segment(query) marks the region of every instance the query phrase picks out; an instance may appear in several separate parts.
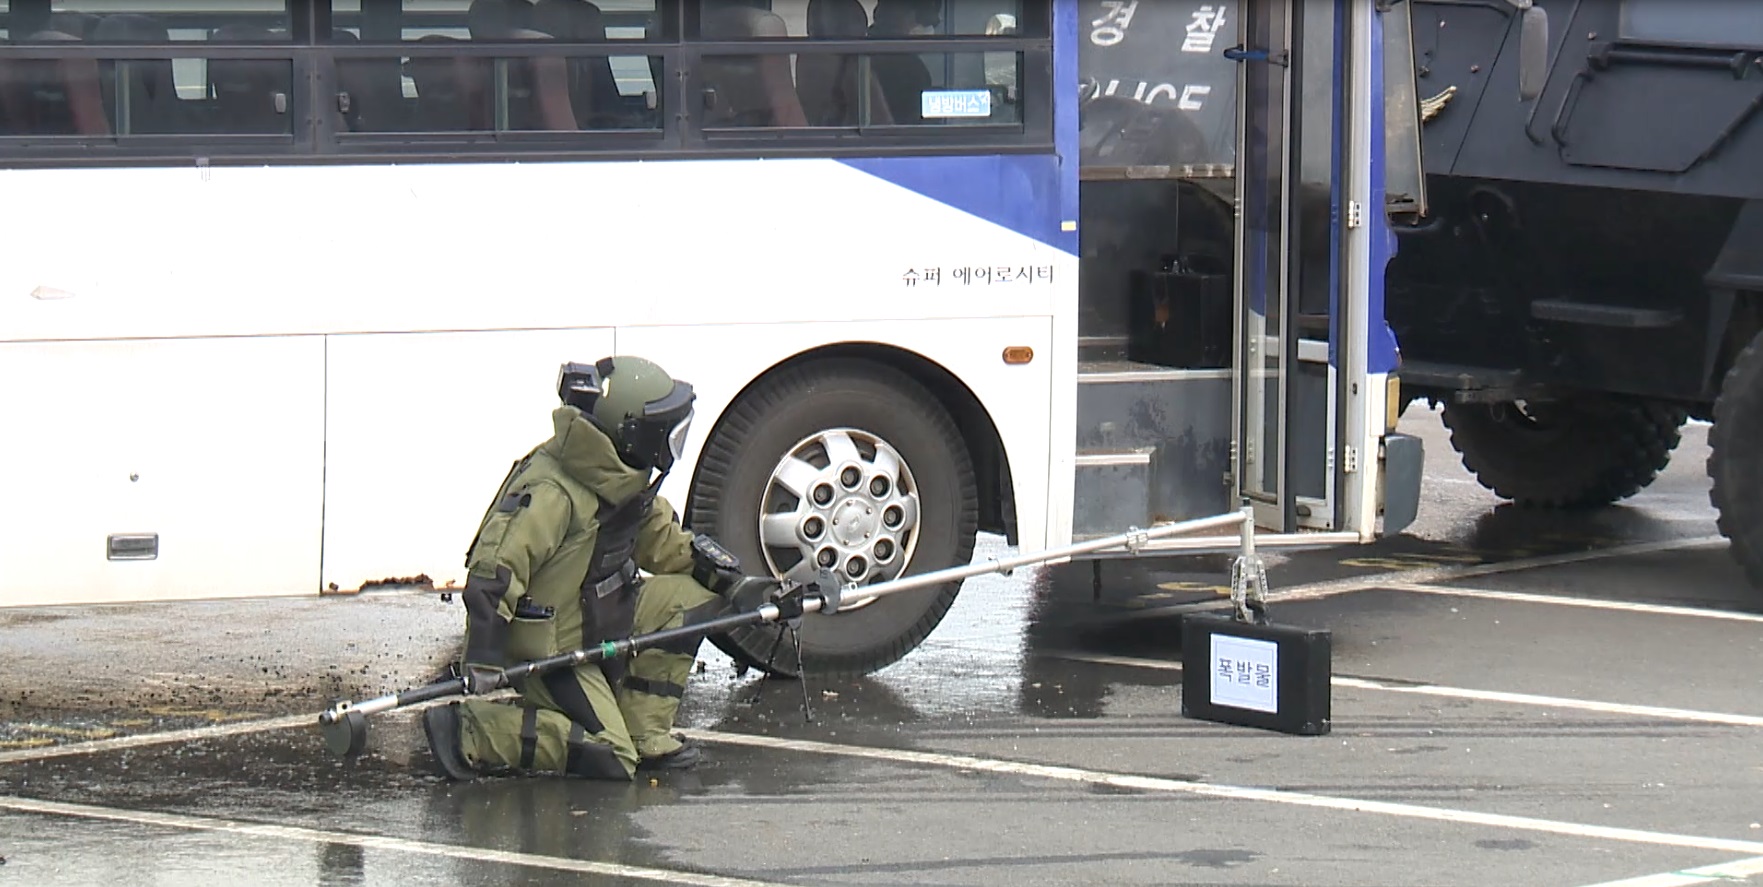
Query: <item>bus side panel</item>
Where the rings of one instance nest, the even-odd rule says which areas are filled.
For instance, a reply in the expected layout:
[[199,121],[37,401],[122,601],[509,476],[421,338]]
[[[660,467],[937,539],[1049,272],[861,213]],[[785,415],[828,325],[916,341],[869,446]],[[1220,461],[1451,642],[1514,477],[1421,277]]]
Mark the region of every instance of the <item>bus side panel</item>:
[[[0,264],[0,340],[28,340],[532,329],[649,324],[1046,315],[1048,290],[1066,279],[1066,252],[831,159],[730,160],[640,162],[415,164],[400,166],[302,166],[210,169],[207,181],[185,169],[0,171],[0,195],[32,213],[0,218],[0,232],[22,247]],[[983,170],[989,158],[922,159],[928,166]],[[102,194],[106,211],[95,214],[66,194]],[[295,259],[284,238],[264,235],[265,227],[300,233]],[[200,255],[188,255],[192,226],[201,232]],[[76,238],[46,237],[43,231],[80,231]],[[1020,186],[1014,180],[996,179],[998,190]]]
[[[1020,534],[1030,544],[1044,537],[1048,490],[1045,484],[1051,455],[1047,407],[1055,380],[1051,321],[1047,318],[998,318],[992,319],[903,321],[839,324],[776,324],[741,326],[734,342],[730,328],[714,325],[619,329],[618,346],[624,354],[667,354],[669,372],[694,384],[698,394],[698,413],[685,461],[666,481],[661,492],[681,511],[685,509],[696,460],[718,418],[748,384],[781,361],[829,342],[878,342],[902,346],[943,367],[970,388],[997,427],[1013,472]],[[1010,366],[1001,360],[1004,347],[1023,344],[1034,348],[1036,358],[1028,365]]]
[[463,583],[465,551],[498,485],[514,461],[552,434],[550,414],[557,406],[556,383],[559,365],[567,361],[591,362],[613,351],[611,329],[340,335],[328,336],[323,582],[351,592],[367,584]]
[[[318,338],[257,337],[180,341],[0,343],[0,415],[6,416],[9,433],[0,436],[0,501],[7,503],[4,531],[0,535],[0,605],[83,604],[117,601],[311,594],[318,579],[323,447],[323,341]],[[129,559],[111,559],[111,537],[119,533],[137,538],[119,541]]]

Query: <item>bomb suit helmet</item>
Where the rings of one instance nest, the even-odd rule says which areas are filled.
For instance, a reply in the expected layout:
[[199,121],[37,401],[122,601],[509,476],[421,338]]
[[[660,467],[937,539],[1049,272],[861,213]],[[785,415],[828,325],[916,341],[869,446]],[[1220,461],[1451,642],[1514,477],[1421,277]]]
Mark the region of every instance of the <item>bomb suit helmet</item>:
[[593,364],[567,363],[560,368],[557,393],[563,402],[578,409],[611,440],[621,460],[635,469],[667,471],[682,457],[694,411],[695,392],[690,384],[673,378],[656,363],[636,356],[609,356]]

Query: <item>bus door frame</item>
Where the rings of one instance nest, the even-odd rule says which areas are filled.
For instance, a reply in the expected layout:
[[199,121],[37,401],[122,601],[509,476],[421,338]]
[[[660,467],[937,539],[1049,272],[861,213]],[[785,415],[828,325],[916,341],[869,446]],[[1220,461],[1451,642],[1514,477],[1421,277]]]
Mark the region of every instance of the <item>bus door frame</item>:
[[[1241,0],[1237,20],[1239,44],[1225,54],[1238,63],[1236,259],[1231,468],[1233,494],[1253,508],[1258,528],[1280,535],[1309,530],[1364,542],[1375,538],[1380,488],[1379,448],[1384,432],[1386,386],[1368,364],[1373,324],[1382,331],[1381,298],[1374,314],[1371,259],[1372,207],[1381,207],[1382,135],[1372,124],[1381,117],[1373,71],[1383,63],[1374,0]],[[1326,335],[1300,330],[1298,309],[1307,307],[1314,322],[1318,305],[1326,305]],[[1327,113],[1317,113],[1317,76],[1329,79]],[[1299,192],[1306,174],[1312,179],[1308,207]],[[1322,156],[1327,158],[1326,176],[1316,177]],[[1321,187],[1326,185],[1326,213],[1321,213]],[[1317,47],[1327,48],[1328,58],[1314,58]]]

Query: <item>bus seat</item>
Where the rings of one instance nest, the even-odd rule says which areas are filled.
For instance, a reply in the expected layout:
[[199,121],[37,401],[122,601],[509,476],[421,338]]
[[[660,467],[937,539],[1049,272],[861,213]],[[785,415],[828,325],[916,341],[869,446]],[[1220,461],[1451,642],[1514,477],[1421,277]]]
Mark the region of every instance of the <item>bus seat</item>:
[[[388,66],[386,60],[350,57],[337,59],[335,67],[338,93],[349,97],[346,108],[340,103],[331,105],[328,109],[334,116],[336,128],[340,132],[358,132],[367,129],[366,121],[376,115],[363,115],[363,106],[381,103],[386,90],[398,87],[394,82],[396,68],[395,64]],[[335,45],[359,45],[360,39],[353,31],[333,27],[330,41]],[[388,117],[388,108],[381,108],[378,117]],[[378,93],[373,89],[376,85],[382,88]],[[383,82],[374,83],[376,77]]]
[[[234,59],[211,59],[207,62],[208,84],[215,101],[217,117],[210,125],[214,131],[238,133],[287,133],[292,131],[290,102],[291,70],[288,62],[282,60]],[[251,25],[229,24],[214,30],[210,36],[210,42],[280,42],[269,29]]]
[[472,41],[489,41],[511,39],[514,31],[531,29],[533,20],[534,6],[527,0],[472,0],[467,11],[467,25]]
[[[509,64],[509,102],[510,128],[520,130],[572,131],[578,128],[571,100],[569,59],[560,56],[530,57]],[[552,38],[543,32],[527,29],[515,29],[509,33],[509,38],[519,40],[543,40]]]
[[102,19],[96,14],[81,12],[58,11],[51,14],[48,25],[49,31],[67,34],[85,40],[98,42],[94,37],[94,30]]
[[[415,131],[434,132],[480,131],[491,129],[491,110],[487,101],[487,59],[459,57],[414,56],[408,62],[408,72],[415,84],[417,93],[413,123]],[[430,33],[415,42],[431,44],[455,42],[458,38]]]
[[[63,59],[13,59],[8,62],[4,73],[10,132],[34,135],[108,135],[110,130],[105,114],[97,59],[90,58],[67,58]],[[65,32],[46,30],[31,34],[19,43],[81,42],[81,38]]]
[[[860,108],[857,99],[858,56],[847,54],[801,54],[796,61],[797,92],[807,123],[812,126],[849,127],[859,125]],[[869,30],[869,17],[859,0],[809,0],[806,10],[808,37],[819,39],[863,39]]]
[[607,39],[603,12],[597,5],[587,0],[538,0],[534,5],[533,27],[557,39],[586,42],[599,42]]
[[[905,124],[922,124],[922,94],[934,87],[934,81],[924,60],[915,54],[887,54],[872,57],[872,67],[894,121]],[[933,3],[928,5],[924,0],[877,0],[871,36],[881,39],[898,39],[910,37],[917,28],[940,15]]]
[[[181,107],[178,103],[172,61],[168,59],[127,59],[119,78],[116,70],[122,61],[105,60],[101,63],[104,104],[118,133],[172,133],[180,131],[178,117]],[[170,41],[168,31],[164,25],[148,15],[121,13],[104,17],[94,28],[91,39],[96,43],[141,43],[162,45]],[[118,90],[119,79],[125,88]]]
[[[781,54],[751,55],[708,56],[702,63],[706,87],[715,90],[715,106],[705,113],[706,125],[729,127],[801,127],[806,125],[806,118],[796,91],[789,56]],[[742,5],[722,5],[704,10],[700,28],[706,40],[781,39],[789,36],[781,17],[772,12]]]
[[[617,127],[619,121],[621,100],[609,58],[605,56],[570,59],[570,96],[577,120],[590,129]],[[600,8],[587,0],[539,0],[535,5],[534,24],[536,29],[562,40],[580,42],[602,42],[607,40],[603,14]]]

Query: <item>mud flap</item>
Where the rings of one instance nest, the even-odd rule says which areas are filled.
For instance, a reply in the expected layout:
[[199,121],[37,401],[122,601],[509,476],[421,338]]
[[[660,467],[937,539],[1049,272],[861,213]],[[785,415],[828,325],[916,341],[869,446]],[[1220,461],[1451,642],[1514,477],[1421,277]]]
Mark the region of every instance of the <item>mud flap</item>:
[[1419,438],[1408,435],[1392,433],[1384,438],[1384,462],[1382,478],[1384,491],[1382,536],[1393,536],[1408,527],[1417,518],[1424,467],[1424,444]]
[[1182,620],[1182,715],[1189,718],[1300,735],[1325,735],[1331,730],[1332,635],[1326,630],[1250,623],[1226,616],[1190,613]]

